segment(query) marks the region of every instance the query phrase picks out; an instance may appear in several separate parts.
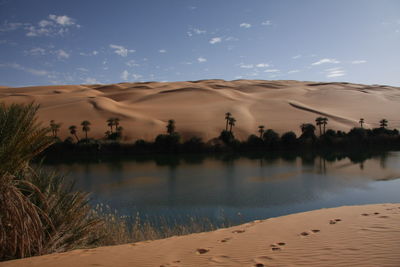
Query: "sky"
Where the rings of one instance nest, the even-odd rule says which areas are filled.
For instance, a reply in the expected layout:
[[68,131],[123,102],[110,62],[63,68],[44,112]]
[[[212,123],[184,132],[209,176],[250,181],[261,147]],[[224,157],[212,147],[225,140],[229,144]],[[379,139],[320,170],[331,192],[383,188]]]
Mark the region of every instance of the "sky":
[[227,80],[244,79],[320,81],[333,81],[400,86],[400,1],[396,0],[190,0],[67,0],[0,0],[0,85],[11,86],[110,83],[150,81],[179,81],[209,79],[223,79]]

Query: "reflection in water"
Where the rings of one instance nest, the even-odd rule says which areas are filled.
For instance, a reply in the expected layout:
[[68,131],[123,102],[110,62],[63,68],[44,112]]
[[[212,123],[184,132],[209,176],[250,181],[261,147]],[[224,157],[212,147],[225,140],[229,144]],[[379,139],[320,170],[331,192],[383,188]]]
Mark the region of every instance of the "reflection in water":
[[400,187],[400,164],[400,152],[391,152],[374,156],[354,154],[345,157],[341,155],[318,155],[311,153],[296,155],[287,153],[279,156],[271,155],[228,156],[224,155],[212,157],[198,156],[177,157],[173,156],[162,156],[155,158],[139,158],[102,163],[56,164],[57,168],[76,180],[78,188],[92,193],[94,204],[100,202],[108,205],[127,215],[139,212],[144,215],[170,217],[174,219],[188,215],[206,216],[213,220],[219,221],[223,212],[233,223],[242,220],[236,215],[240,213],[245,221],[325,207],[356,204],[383,202],[400,202],[398,191]]

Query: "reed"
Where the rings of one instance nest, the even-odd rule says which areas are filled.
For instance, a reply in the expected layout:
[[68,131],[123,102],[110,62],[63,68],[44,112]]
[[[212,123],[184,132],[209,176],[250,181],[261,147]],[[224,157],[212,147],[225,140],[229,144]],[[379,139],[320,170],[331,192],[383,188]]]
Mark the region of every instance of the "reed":
[[138,212],[132,216],[120,216],[117,211],[112,211],[108,206],[100,204],[96,206],[94,211],[97,217],[102,218],[103,223],[99,230],[97,233],[99,236],[97,245],[101,246],[108,245],[114,245],[167,238],[173,236],[185,235],[193,233],[212,231],[221,228],[233,226],[226,218],[221,223],[217,224],[205,217],[190,217],[182,218],[185,220],[169,220],[165,217],[149,218],[142,218]]
[[81,246],[93,245],[97,240],[93,234],[98,230],[101,224],[101,219],[95,217],[88,203],[88,198],[87,194],[75,191],[72,184],[65,183],[63,177],[55,173],[45,171],[40,168],[33,169],[30,165],[31,159],[52,144],[53,139],[47,136],[49,129],[41,126],[37,121],[36,114],[39,107],[33,104],[25,105],[15,104],[8,106],[0,103],[0,260],[4,260],[64,251]]

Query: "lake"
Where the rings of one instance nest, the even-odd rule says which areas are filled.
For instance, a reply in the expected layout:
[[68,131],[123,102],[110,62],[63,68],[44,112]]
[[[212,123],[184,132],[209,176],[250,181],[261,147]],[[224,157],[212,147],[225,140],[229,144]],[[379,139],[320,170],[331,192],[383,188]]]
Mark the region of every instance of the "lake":
[[347,205],[393,202],[400,202],[400,152],[389,152],[363,158],[356,155],[351,158],[339,156],[322,157],[314,155],[292,155],[283,157],[271,156],[177,156],[140,157],[108,161],[50,164],[62,172],[68,174],[69,179],[75,179],[77,188],[91,193],[91,205],[101,203],[117,210],[120,215],[136,215],[138,211],[141,216],[156,220],[160,217],[166,218],[171,221],[183,221],[191,217],[206,217],[217,224],[227,219],[234,224],[309,210]]

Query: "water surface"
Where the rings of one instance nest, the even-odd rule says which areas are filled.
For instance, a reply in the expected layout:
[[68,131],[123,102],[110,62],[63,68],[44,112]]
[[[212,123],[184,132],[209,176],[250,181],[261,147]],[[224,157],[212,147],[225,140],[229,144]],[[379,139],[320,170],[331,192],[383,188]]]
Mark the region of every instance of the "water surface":
[[122,215],[135,215],[138,211],[141,216],[152,218],[161,216],[173,220],[184,220],[189,216],[206,217],[217,224],[226,218],[233,223],[238,223],[315,209],[347,205],[392,202],[400,202],[400,152],[389,152],[366,159],[355,159],[331,157],[328,160],[318,156],[294,156],[282,158],[268,157],[221,156],[217,157],[191,156],[162,156],[155,158],[138,158],[103,162],[60,164],[53,165],[58,169],[69,174],[69,178],[74,178],[78,189],[91,192],[92,204],[102,203],[116,209]]

